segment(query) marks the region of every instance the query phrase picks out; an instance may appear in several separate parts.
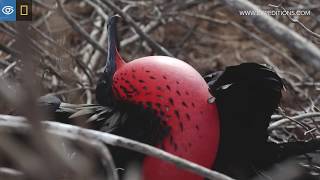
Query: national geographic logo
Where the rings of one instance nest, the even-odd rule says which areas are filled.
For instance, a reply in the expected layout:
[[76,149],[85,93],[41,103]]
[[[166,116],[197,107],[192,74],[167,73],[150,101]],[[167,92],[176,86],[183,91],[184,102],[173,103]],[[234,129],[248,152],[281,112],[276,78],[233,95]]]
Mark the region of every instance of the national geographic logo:
[[32,0],[0,0],[0,21],[31,21],[32,19]]
[[17,0],[16,3],[16,20],[19,21],[31,21],[32,19],[32,0]]

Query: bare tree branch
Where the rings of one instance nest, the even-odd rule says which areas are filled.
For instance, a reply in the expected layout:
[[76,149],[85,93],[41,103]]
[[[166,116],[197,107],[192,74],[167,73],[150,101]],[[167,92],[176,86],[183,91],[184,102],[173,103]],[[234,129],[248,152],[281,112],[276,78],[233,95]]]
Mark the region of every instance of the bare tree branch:
[[[232,180],[232,178],[217,172],[213,171],[189,161],[168,153],[164,151],[154,147],[122,137],[102,132],[82,128],[66,124],[59,123],[55,122],[44,122],[42,123],[44,130],[50,133],[58,135],[73,136],[82,136],[105,143],[110,145],[117,146],[132,150],[164,160],[174,164],[178,167],[195,173],[210,179],[221,180]],[[0,115],[0,127],[12,128],[25,129],[31,128],[30,127],[23,117],[3,115]]]
[[294,116],[289,119],[285,117],[282,115],[276,115],[272,116],[273,121],[274,120],[278,120],[274,122],[269,125],[268,129],[269,131],[273,130],[278,127],[282,125],[291,121],[290,119],[292,119],[297,121],[308,118],[320,117],[320,113],[318,112],[314,112],[310,113],[307,113]]
[[132,17],[125,13],[117,6],[111,1],[107,0],[103,0],[104,3],[108,5],[111,9],[117,13],[122,17],[123,17],[125,21],[131,25],[137,33],[138,34],[151,46],[151,48],[155,50],[159,53],[163,55],[169,56],[173,57],[173,55],[166,49],[160,45],[156,42],[143,31],[136,23],[132,18]]
[[72,27],[75,31],[79,32],[89,43],[97,49],[103,54],[107,57],[107,53],[106,49],[101,46],[100,45],[95,39],[94,41],[83,28],[68,14],[64,8],[62,3],[61,0],[56,0],[58,5],[58,8],[63,16]]
[[[244,16],[245,19],[253,23],[258,28],[262,31],[270,35],[276,40],[283,44],[290,49],[298,56],[302,59],[308,64],[312,66],[317,69],[320,69],[320,51],[314,44],[297,33],[284,25],[273,18],[265,14],[261,14],[257,15]],[[245,11],[262,12],[262,10],[255,5],[249,1],[245,0],[220,0],[223,2],[229,7],[239,14],[240,11]]]

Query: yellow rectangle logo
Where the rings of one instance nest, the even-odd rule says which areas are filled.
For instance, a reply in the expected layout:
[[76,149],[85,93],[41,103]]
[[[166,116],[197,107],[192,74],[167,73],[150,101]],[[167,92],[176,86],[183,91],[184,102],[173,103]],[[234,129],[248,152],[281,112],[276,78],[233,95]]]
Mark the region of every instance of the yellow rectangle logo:
[[28,16],[29,15],[28,10],[28,5],[20,5],[20,15],[23,16]]

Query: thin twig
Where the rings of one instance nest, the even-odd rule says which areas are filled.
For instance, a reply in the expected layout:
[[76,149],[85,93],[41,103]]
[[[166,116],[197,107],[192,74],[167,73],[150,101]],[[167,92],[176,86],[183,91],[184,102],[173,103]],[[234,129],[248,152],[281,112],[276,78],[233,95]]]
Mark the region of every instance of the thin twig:
[[[286,15],[291,22],[297,24],[301,27],[307,32],[311,35],[315,37],[320,39],[320,34],[318,34],[314,32],[307,27],[301,22],[297,19],[293,19],[289,14],[286,14]],[[281,5],[277,5],[269,4],[269,6],[273,7],[280,8],[284,11],[289,11],[286,9]]]
[[285,117],[282,115],[274,115],[272,116],[272,120],[276,120],[276,121],[270,124],[268,128],[269,131],[271,131],[284,124],[290,122],[290,120],[291,119],[296,120],[294,121],[299,121],[303,119],[309,118],[320,117],[320,113],[318,112],[312,112],[314,113],[299,114],[301,115],[294,116],[289,119]]
[[103,2],[107,5],[114,11],[124,18],[125,21],[132,26],[137,33],[138,34],[142,37],[141,38],[145,40],[152,49],[156,50],[156,52],[161,54],[164,55],[173,57],[173,55],[166,49],[162,46],[156,42],[143,31],[132,18],[132,17],[125,13],[117,6],[111,1],[107,0],[103,0]]
[[15,61],[13,62],[8,66],[6,68],[3,72],[0,73],[0,78],[6,74],[11,70],[14,69],[15,65],[16,67],[17,62]]
[[100,51],[101,51],[101,53],[107,57],[107,53],[106,49],[99,45],[99,43],[92,39],[84,29],[68,14],[64,8],[62,3],[61,0],[56,0],[58,5],[58,8],[63,16],[72,27],[73,29],[82,35],[85,39],[87,41],[94,47]]

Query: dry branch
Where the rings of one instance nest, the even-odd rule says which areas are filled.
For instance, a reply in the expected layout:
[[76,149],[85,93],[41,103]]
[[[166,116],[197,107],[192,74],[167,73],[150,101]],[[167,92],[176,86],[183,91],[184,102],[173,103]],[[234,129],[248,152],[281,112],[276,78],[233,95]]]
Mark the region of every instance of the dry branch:
[[[307,32],[311,35],[316,38],[320,38],[320,34],[314,32],[307,27],[301,22],[297,19],[292,18],[290,15],[286,14],[286,15],[291,22],[297,24],[301,27]],[[284,11],[288,11],[285,8],[280,5],[281,6],[272,5],[268,5],[272,7],[280,8]]]
[[[142,31],[145,33],[147,33],[151,31],[156,27],[160,25],[160,20],[154,20],[156,21],[152,21],[148,24],[143,27],[141,27]],[[134,35],[126,39],[121,40],[120,45],[120,47],[124,47],[134,42],[139,39],[139,35],[137,34]]]
[[[102,179],[97,177],[107,178],[109,180],[119,180],[118,175],[115,170],[115,166],[110,153],[106,146],[100,142],[79,136],[67,136],[63,134],[48,136],[45,133],[43,137],[48,143],[46,149],[49,148],[50,152],[46,151],[45,154],[37,152],[37,147],[32,144],[26,144],[13,136],[16,134],[20,134],[27,138],[31,131],[27,131],[11,128],[11,129],[0,127],[1,133],[0,139],[1,141],[0,147],[1,151],[12,163],[16,164],[17,168],[21,171],[26,178],[37,179],[56,179],[55,176],[62,176],[68,172],[70,172],[71,179],[84,179],[89,176],[92,179]],[[97,165],[96,159],[91,157],[97,157],[101,165],[100,169],[93,169]],[[76,159],[67,153],[74,154],[78,154]],[[79,160],[81,160],[82,165],[79,166]],[[25,130],[31,130],[30,128]]]
[[96,40],[92,39],[84,29],[72,18],[70,14],[68,14],[66,10],[65,10],[61,1],[62,0],[56,0],[58,5],[58,7],[61,13],[67,22],[71,25],[74,30],[78,32],[94,47],[99,50],[103,54],[106,56],[107,56],[107,52],[106,49],[101,46],[100,45]]
[[[42,123],[43,129],[50,133],[57,135],[69,136],[78,136],[87,138],[105,143],[110,145],[117,146],[132,150],[164,160],[174,164],[178,167],[195,173],[210,179],[221,180],[232,180],[232,178],[217,172],[213,171],[189,161],[168,153],[164,151],[154,147],[138,142],[125,138],[107,133],[82,128],[66,124],[59,123],[55,122],[48,122],[46,121]],[[24,129],[29,129],[30,127],[26,120],[22,117],[4,115],[0,115],[0,126],[8,128],[17,128],[21,130]]]
[[312,112],[314,113],[309,113],[301,114],[296,116],[290,117],[291,118],[289,119],[287,118],[281,115],[276,115],[272,116],[273,121],[274,120],[278,120],[274,122],[269,125],[268,129],[269,131],[273,130],[278,127],[286,123],[291,122],[291,120],[290,119],[292,119],[296,121],[299,121],[303,119],[309,118],[320,117],[320,113],[318,112]]
[[4,167],[0,168],[0,179],[13,180],[22,180],[27,179],[25,178],[23,173],[14,169],[6,168],[2,168]]
[[[258,15],[244,16],[244,17],[262,31],[266,33],[271,35],[274,39],[278,41],[290,49],[298,56],[302,59],[308,64],[312,66],[316,69],[320,69],[320,51],[314,44],[286,26],[273,18],[265,14]],[[223,2],[234,11],[239,15],[239,11],[245,11],[262,12],[262,10],[255,5],[249,1],[245,0],[220,0]]]

